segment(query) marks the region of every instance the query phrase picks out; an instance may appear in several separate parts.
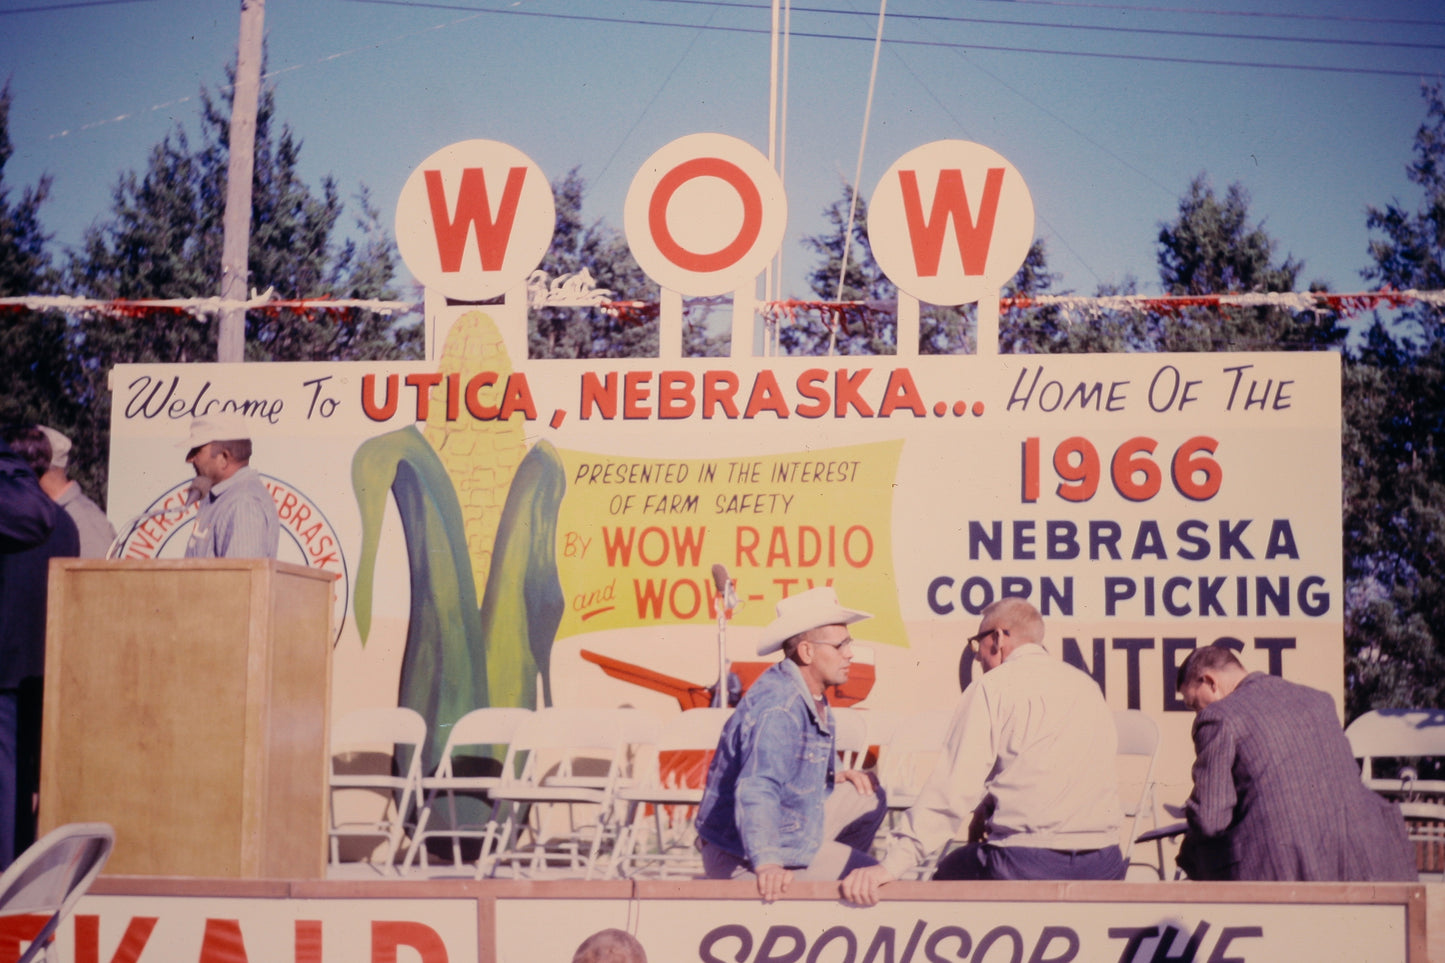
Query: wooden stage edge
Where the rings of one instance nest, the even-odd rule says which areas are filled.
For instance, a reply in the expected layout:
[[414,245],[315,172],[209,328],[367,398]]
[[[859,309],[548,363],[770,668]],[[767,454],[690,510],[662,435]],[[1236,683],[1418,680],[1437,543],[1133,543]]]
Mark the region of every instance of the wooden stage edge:
[[[752,881],[662,880],[501,880],[431,879],[321,880],[233,879],[108,875],[97,878],[90,891],[95,896],[264,900],[476,900],[480,947],[491,943],[498,900],[594,900],[626,901],[697,900],[758,902]],[[1148,903],[1197,908],[1213,904],[1253,904],[1261,906],[1380,905],[1405,906],[1409,961],[1445,960],[1445,883],[1415,884],[1349,883],[1204,883],[1158,882],[897,882],[883,889],[883,905],[896,901],[970,903],[1051,903],[1078,907],[1092,903]],[[840,903],[836,883],[795,883],[781,903],[802,901]]]

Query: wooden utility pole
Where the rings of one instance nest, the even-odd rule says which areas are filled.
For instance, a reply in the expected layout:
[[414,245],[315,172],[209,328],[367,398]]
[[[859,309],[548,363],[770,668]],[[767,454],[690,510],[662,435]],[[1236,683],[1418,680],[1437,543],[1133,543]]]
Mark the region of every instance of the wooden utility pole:
[[[224,300],[246,300],[248,284],[248,254],[252,199],[252,185],[263,34],[264,0],[241,0],[240,31],[236,72],[229,131],[229,159],[223,241],[221,296]],[[228,308],[219,316],[217,360],[221,362],[240,362],[244,360],[245,311],[239,308]]]

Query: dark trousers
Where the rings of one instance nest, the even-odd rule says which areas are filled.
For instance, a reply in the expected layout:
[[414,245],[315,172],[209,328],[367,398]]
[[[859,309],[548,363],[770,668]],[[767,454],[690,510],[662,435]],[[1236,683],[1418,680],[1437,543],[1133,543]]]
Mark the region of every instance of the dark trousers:
[[1074,852],[1019,846],[996,846],[985,843],[969,843],[949,853],[941,859],[932,878],[938,880],[1122,880],[1127,869],[1118,845],[1095,850]]
[[14,838],[17,808],[16,803],[16,752],[18,705],[18,689],[0,689],[0,869],[7,867],[13,862],[15,854]]
[[43,717],[43,676],[30,676],[21,681],[18,694],[16,740],[16,786],[14,853],[17,857],[35,842],[37,835],[37,815],[35,803],[39,790]]

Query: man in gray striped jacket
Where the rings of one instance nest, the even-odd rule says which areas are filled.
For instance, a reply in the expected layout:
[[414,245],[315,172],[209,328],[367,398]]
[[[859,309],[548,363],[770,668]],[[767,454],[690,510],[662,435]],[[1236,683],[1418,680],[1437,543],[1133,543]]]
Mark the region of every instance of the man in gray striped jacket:
[[1248,672],[1229,648],[1211,645],[1192,652],[1177,672],[1177,687],[1187,706],[1197,713],[1192,732],[1197,757],[1193,768],[1194,789],[1185,807],[1189,828],[1177,860],[1192,879],[1302,881],[1417,881],[1415,862],[1400,809],[1365,786],[1329,694],[1260,672]]

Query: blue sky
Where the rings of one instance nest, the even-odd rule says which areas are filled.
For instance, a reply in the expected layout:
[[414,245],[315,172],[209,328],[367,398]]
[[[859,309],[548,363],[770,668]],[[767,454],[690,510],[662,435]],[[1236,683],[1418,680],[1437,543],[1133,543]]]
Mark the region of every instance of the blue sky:
[[[1424,111],[1419,83],[1445,74],[1445,3],[1401,0],[890,0],[862,170],[865,193],[898,156],[928,141],[958,138],[980,142],[1009,158],[1030,186],[1041,236],[1062,289],[1084,294],[1132,275],[1146,294],[1159,291],[1154,239],[1194,176],[1205,173],[1220,194],[1235,181],[1250,191],[1252,215],[1303,268],[1301,287],[1318,278],[1337,291],[1367,290],[1366,206],[1400,201],[1413,211],[1420,195],[1404,174]],[[577,166],[589,185],[586,214],[621,228],[623,202],[632,176],[655,149],[685,134],[716,130],[768,149],[768,0],[457,0],[268,0],[265,13],[269,75],[281,116],[303,139],[302,173],[313,186],[330,173],[348,200],[365,183],[390,222],[400,187],[419,162],[446,144],[478,137],[506,142],[529,154],[553,180]],[[0,78],[10,78],[13,155],[3,174],[11,195],[49,174],[54,184],[41,218],[59,250],[78,244],[86,227],[105,219],[120,172],[144,169],[150,148],[177,124],[196,135],[200,87],[217,88],[236,49],[240,4],[192,0],[0,0]],[[808,296],[801,277],[811,261],[797,239],[824,230],[822,210],[852,178],[858,159],[878,6],[874,0],[794,0],[784,184],[789,198],[783,293]]]

